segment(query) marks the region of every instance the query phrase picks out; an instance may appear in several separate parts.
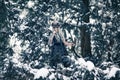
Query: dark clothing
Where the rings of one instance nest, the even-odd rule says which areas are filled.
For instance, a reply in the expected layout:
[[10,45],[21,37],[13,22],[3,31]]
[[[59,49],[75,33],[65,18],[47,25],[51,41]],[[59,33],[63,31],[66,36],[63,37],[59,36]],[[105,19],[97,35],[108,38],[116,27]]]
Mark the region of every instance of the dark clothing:
[[61,38],[59,39],[61,40],[57,40],[55,36],[54,37],[52,43],[53,45],[51,47],[51,64],[52,66],[56,66],[58,62],[59,63],[62,62],[62,57],[66,56],[67,55],[67,51],[63,42]]
[[66,55],[67,53],[65,46],[62,40],[60,38],[60,42],[57,41],[55,37],[54,36],[53,41],[52,45],[53,43],[52,50],[52,54],[53,54]]

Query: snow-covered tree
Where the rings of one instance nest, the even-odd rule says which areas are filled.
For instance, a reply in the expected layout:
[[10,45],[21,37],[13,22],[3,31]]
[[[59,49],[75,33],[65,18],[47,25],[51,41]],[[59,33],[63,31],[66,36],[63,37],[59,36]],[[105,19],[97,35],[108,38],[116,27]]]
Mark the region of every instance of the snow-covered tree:
[[[0,79],[5,80],[51,80],[55,79],[66,80],[104,80],[113,80],[111,79],[117,80],[119,78],[120,68],[119,70],[120,65],[119,61],[120,57],[119,53],[120,51],[120,26],[119,20],[120,12],[120,4],[119,0],[63,0],[1,0],[0,3],[0,49],[0,71],[1,69],[0,75]],[[56,20],[60,22],[62,28],[61,29],[63,32],[67,41],[76,43],[75,46],[70,49],[66,47],[69,54],[67,57],[66,55],[63,64],[59,63],[56,68],[52,68],[49,64],[50,58],[49,53],[50,55],[50,50],[48,44],[48,38],[51,32],[51,25],[54,20]],[[81,59],[75,55],[75,50],[78,56],[82,55]],[[70,64],[68,68],[62,65],[64,64]]]

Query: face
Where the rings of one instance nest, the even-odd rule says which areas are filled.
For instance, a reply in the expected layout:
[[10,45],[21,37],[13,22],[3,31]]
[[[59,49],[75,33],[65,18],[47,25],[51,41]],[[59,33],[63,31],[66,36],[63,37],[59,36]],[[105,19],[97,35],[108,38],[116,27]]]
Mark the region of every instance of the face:
[[59,27],[57,27],[53,28],[54,31],[57,32],[59,31]]
[[53,31],[58,32],[59,32],[60,24],[58,23],[52,23],[53,29]]

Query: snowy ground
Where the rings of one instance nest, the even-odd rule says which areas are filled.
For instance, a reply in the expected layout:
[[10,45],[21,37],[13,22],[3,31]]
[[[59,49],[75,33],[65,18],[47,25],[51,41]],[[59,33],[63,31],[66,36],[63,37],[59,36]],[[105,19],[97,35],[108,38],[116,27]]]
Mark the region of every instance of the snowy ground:
[[[69,80],[73,79],[80,80],[78,79],[84,80],[89,79],[87,78],[85,79],[85,76],[88,75],[89,72],[89,76],[93,75],[90,80],[105,80],[103,79],[108,80],[112,78],[115,78],[117,73],[120,71],[120,68],[119,68],[111,63],[112,62],[105,62],[102,64],[100,65],[103,67],[99,68],[101,67],[96,67],[93,62],[89,61],[85,61],[83,58],[79,58],[77,61],[74,57],[71,58],[72,62],[72,63],[70,67],[65,67],[61,64],[59,63],[57,67],[56,68],[52,68],[48,65],[45,66],[39,69],[32,68],[31,65],[34,62],[32,62],[28,64],[24,64],[19,62],[15,63],[14,67],[15,66],[16,67],[23,68],[30,73],[34,75],[34,80],[40,79],[51,80],[55,79],[55,80],[59,79],[64,80]],[[36,61],[35,63],[34,61],[35,65],[39,65],[39,62]],[[13,62],[16,62],[16,60],[14,57]]]

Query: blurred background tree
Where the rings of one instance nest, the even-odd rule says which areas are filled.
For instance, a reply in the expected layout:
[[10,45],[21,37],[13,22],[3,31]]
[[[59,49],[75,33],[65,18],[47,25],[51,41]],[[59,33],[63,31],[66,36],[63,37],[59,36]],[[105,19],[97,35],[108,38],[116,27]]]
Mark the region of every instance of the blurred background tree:
[[[118,42],[118,37],[116,37],[119,33],[119,26],[116,26],[119,25],[120,25],[118,22],[120,20],[118,20],[119,18],[116,19],[116,17],[119,17],[119,8],[120,6],[118,6],[119,2],[119,0],[114,1],[116,2],[110,0],[106,0],[106,1],[103,0],[101,1],[102,0],[94,2],[91,1],[91,12],[92,10],[91,19],[95,20],[94,21],[94,23],[90,22],[93,24],[91,28],[92,32],[91,31],[91,35],[92,51],[94,62],[96,58],[96,62],[100,65],[103,61],[109,61],[116,62],[118,61],[119,63],[119,60],[115,59],[114,60],[115,56],[114,57],[115,53],[117,55],[119,52],[119,50],[118,50],[114,47],[119,45]],[[116,57],[117,58],[120,56],[116,56]],[[117,8],[117,12],[116,10]],[[117,25],[115,25],[116,23]],[[117,50],[118,52],[116,52]],[[99,62],[101,63],[98,63]]]
[[0,74],[0,78],[1,80],[4,76],[3,75],[6,70],[5,65],[6,67],[6,63],[9,61],[7,60],[8,56],[9,56],[13,54],[11,47],[10,49],[8,45],[9,45],[8,38],[9,38],[9,34],[10,30],[9,31],[10,27],[9,29],[8,24],[7,17],[8,19],[7,10],[7,9],[5,5],[4,0],[0,0],[0,72],[1,70]]

